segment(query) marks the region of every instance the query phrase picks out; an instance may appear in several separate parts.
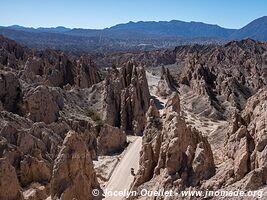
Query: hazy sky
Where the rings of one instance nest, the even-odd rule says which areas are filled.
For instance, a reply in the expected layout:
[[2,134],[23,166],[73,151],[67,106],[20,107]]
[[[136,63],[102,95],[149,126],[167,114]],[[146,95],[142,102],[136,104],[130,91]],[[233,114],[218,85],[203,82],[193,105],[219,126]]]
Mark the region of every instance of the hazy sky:
[[125,23],[129,21],[163,21],[168,20],[199,21],[214,24],[229,28],[239,28],[245,25],[249,22],[259,17],[267,15],[267,0],[71,0],[6,0],[0,2],[0,25],[4,26],[16,24],[25,26],[38,27],[49,27],[62,25],[67,27],[96,28],[101,28],[108,27],[120,23]]

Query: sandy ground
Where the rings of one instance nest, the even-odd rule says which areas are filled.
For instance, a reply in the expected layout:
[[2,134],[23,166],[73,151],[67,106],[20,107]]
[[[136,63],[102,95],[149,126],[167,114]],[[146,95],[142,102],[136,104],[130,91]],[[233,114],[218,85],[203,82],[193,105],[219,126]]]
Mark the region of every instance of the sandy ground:
[[185,107],[182,106],[182,115],[187,123],[189,125],[195,128],[207,136],[211,136],[213,133],[215,131],[221,127],[226,126],[224,125],[228,123],[226,121],[212,120],[209,119],[204,117],[193,114],[186,110]]
[[146,75],[148,83],[149,88],[150,87],[153,86],[157,86],[160,79],[160,77],[156,75],[154,75],[150,72],[146,71]]
[[164,99],[158,96],[157,96],[156,92],[157,90],[158,82],[160,81],[160,77],[158,75],[154,75],[150,72],[146,71],[146,75],[148,83],[150,93],[152,98],[153,98],[156,105],[160,112],[161,115],[163,112],[163,110],[167,101],[167,99]]
[[[118,164],[114,170],[111,177],[106,186],[103,190],[112,191],[120,191],[129,190],[130,186],[134,179],[134,176],[131,175],[131,168],[134,168],[134,171],[137,172],[139,168],[139,162],[140,152],[142,144],[142,138],[136,136],[135,140],[128,147],[123,157]],[[111,200],[116,200],[123,199],[123,197],[107,197],[104,199]]]

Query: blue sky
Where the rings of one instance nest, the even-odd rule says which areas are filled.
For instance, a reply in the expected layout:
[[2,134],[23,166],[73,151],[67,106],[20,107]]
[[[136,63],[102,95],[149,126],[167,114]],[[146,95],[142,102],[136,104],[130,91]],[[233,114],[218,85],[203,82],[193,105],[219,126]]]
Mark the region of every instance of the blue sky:
[[105,28],[120,23],[125,23],[129,21],[164,21],[168,20],[199,21],[207,23],[216,24],[228,28],[239,28],[245,25],[249,22],[259,17],[267,15],[267,0],[71,0],[7,0],[0,2],[0,26],[6,26],[15,24],[32,27],[49,27],[62,25],[67,27],[96,28]]

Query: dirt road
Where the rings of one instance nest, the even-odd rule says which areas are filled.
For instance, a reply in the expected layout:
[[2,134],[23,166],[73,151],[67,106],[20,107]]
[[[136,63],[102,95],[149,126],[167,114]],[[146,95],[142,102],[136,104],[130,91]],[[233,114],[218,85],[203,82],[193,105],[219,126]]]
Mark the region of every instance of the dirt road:
[[[138,171],[139,167],[139,162],[140,152],[142,144],[142,137],[136,137],[136,138],[134,142],[130,144],[124,157],[123,157],[118,165],[114,171],[105,189],[105,190],[110,191],[120,191],[129,190],[130,186],[131,182],[132,183],[134,178],[131,174],[131,168],[134,168],[135,173]],[[123,199],[123,197],[107,197],[104,199],[109,200],[116,200]]]
[[[130,144],[130,145],[127,149],[125,154],[118,165],[116,167],[111,177],[104,190],[109,191],[120,191],[129,190],[130,186],[130,185],[133,181],[134,177],[131,174],[131,168],[134,168],[135,173],[138,171],[139,167],[139,162],[140,152],[142,144],[142,137],[136,137],[136,138],[133,143]],[[157,86],[160,79],[160,77],[158,76],[152,75],[152,73],[148,72],[146,72],[146,74],[150,91],[150,92],[152,96],[156,102],[154,103],[158,103],[160,111],[161,111],[164,106],[165,102],[165,101],[155,95],[156,86]],[[119,200],[124,198],[122,197],[115,196],[111,197],[110,196],[105,198],[105,200]]]

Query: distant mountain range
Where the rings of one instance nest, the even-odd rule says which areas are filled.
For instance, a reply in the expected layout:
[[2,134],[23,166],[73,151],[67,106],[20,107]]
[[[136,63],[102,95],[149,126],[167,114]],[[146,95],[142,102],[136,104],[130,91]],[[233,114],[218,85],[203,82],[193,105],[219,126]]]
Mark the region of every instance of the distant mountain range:
[[229,38],[236,39],[251,38],[256,40],[263,41],[267,41],[267,16],[264,16],[253,21],[247,25],[240,29],[235,31],[234,32],[234,33],[230,35],[232,36]]
[[131,22],[123,24],[119,24],[109,28],[101,29],[73,29],[62,27],[62,26],[50,28],[30,28],[16,25],[5,27],[0,27],[0,35],[6,36],[19,42],[26,46],[38,48],[49,48],[81,52],[95,52],[118,51],[147,50],[159,48],[168,48],[183,44],[198,43],[223,43],[230,40],[238,40],[248,38],[261,41],[267,41],[267,16],[264,16],[253,21],[241,29],[229,29],[221,27],[217,25],[207,24],[200,22],[185,22],[176,20],[168,21],[162,21],[156,22],[152,21],[142,22]]
[[43,32],[52,33],[63,33],[71,30],[72,29],[61,26],[48,28],[41,27],[37,28],[30,28],[17,25],[14,25],[6,27],[12,30],[24,31],[29,32],[39,33]]

